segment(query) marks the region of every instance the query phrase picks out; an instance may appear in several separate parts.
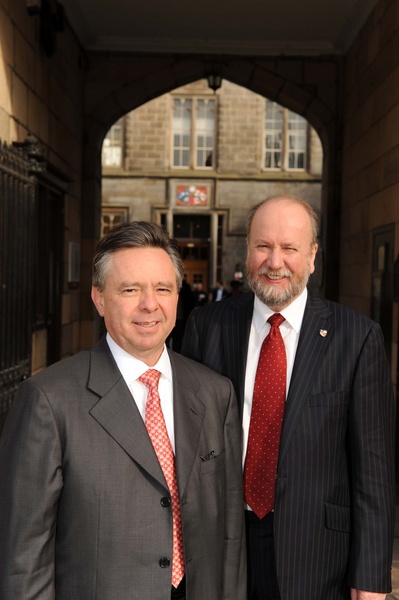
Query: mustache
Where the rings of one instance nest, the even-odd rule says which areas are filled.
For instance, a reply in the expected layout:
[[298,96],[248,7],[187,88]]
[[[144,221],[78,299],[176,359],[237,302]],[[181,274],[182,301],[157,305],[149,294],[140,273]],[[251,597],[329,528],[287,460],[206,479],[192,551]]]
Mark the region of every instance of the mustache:
[[273,270],[263,267],[259,269],[258,274],[260,276],[264,275],[270,278],[274,278],[277,279],[285,277],[290,278],[292,277],[292,272],[288,269]]

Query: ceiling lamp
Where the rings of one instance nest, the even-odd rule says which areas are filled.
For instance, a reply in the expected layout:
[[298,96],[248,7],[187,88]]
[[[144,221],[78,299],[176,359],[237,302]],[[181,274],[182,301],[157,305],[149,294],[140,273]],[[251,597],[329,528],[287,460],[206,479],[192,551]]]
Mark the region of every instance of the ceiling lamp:
[[212,73],[207,76],[208,85],[215,93],[221,86],[222,82],[222,78],[219,74],[213,73]]

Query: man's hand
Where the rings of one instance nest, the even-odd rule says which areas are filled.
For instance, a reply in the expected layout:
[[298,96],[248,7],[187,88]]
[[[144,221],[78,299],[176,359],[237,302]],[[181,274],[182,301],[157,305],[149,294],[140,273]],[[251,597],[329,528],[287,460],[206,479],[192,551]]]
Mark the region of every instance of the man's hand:
[[354,590],[356,589],[351,588],[351,600],[385,600],[386,598],[386,594],[384,593],[380,593],[358,590]]

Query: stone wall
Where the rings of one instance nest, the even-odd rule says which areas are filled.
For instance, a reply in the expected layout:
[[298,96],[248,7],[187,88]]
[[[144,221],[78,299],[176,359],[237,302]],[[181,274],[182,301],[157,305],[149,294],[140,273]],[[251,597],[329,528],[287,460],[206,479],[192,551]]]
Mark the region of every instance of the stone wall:
[[[273,172],[263,170],[263,131],[265,111],[265,98],[237,84],[224,80],[215,95],[204,78],[176,89],[149,102],[128,113],[125,117],[124,140],[124,157],[121,168],[104,168],[102,183],[103,204],[107,206],[129,207],[129,219],[144,219],[157,218],[156,211],[164,207],[163,212],[175,210],[171,197],[174,182],[191,181],[197,184],[207,180],[213,182],[214,194],[209,207],[205,212],[222,211],[225,217],[223,243],[222,278],[225,285],[233,278],[236,263],[245,264],[246,245],[245,240],[246,216],[252,205],[271,195],[285,193],[295,194],[308,200],[320,215],[321,202],[322,146],[316,133],[312,128],[309,141],[311,172]],[[187,94],[215,97],[217,101],[216,130],[216,169],[175,169],[171,167],[172,133],[172,105],[174,96]],[[172,215],[170,211],[168,224],[172,223]],[[185,208],[185,212],[196,210]]]
[[[377,228],[394,225],[393,261],[398,256],[399,248],[399,48],[399,4],[393,0],[380,0],[370,17],[347,54],[345,62],[344,115],[344,134],[342,158],[342,173],[341,238],[337,246],[340,252],[340,300],[366,314],[370,314],[372,301],[373,235]],[[393,339],[392,348],[392,364],[394,377],[397,369],[397,335],[398,330],[397,303],[384,309],[393,311],[392,328]]]
[[131,112],[125,120],[126,125],[125,132],[125,159],[124,166],[127,171],[144,172],[154,172],[164,171],[169,168],[170,140],[169,134],[171,117],[170,110],[170,100],[168,95],[164,95]]
[[219,121],[219,153],[218,160],[220,173],[234,173],[238,176],[259,174],[262,165],[263,143],[262,136],[265,108],[265,99],[245,88],[226,81],[222,85],[220,92]]
[[[148,189],[158,205],[168,186],[148,172],[154,166],[158,172],[167,171],[169,148],[165,133],[169,125],[166,119],[168,93],[191,81],[200,82],[209,69],[210,57],[163,56],[159,57],[83,54],[66,21],[65,30],[55,35],[57,48],[53,56],[46,56],[40,43],[39,17],[27,15],[25,0],[0,0],[0,140],[23,142],[29,132],[37,137],[47,159],[70,180],[65,205],[64,279],[62,313],[63,330],[62,356],[91,344],[95,336],[92,304],[90,300],[90,266],[92,251],[99,234],[101,182],[101,145],[104,134],[114,121],[134,108],[143,107],[143,128],[151,121],[151,144],[140,148],[142,162],[136,161],[136,148],[128,147],[128,170],[142,176],[132,195],[122,183],[111,182],[111,202],[130,201],[136,214],[148,215],[142,203]],[[305,116],[316,129],[323,143],[322,209],[328,294],[365,313],[370,314],[372,279],[372,250],[373,230],[391,224],[395,233],[393,253],[394,260],[399,252],[399,204],[398,199],[399,141],[399,8],[396,0],[380,0],[343,61],[338,57],[272,57],[268,58],[226,57],[223,70],[225,97],[220,99],[226,115],[235,108],[229,101],[230,88],[225,83],[229,80],[253,107],[241,128],[249,144],[262,97],[268,97]],[[236,188],[236,215],[229,211],[229,223],[237,236],[243,225],[243,211],[237,198],[263,196],[275,183],[266,179],[258,187],[253,181],[242,191],[230,177],[233,161],[242,178],[251,177],[260,151],[256,145],[250,155],[242,156],[242,144],[220,114],[220,136],[226,143],[219,156],[220,177],[227,179],[222,185]],[[81,241],[81,287],[68,291],[66,283],[68,241]],[[226,255],[239,246],[243,249],[241,238],[226,237]],[[297,181],[297,193],[312,195],[309,181]],[[398,330],[397,306],[393,304],[394,351]],[[218,186],[217,203],[227,206],[225,188]],[[320,176],[322,159],[320,154],[312,162],[313,173]],[[153,98],[158,98],[159,117],[148,111]],[[260,95],[248,97],[248,89]],[[136,122],[132,131],[140,129]],[[340,222],[340,237],[336,232]],[[336,275],[339,271],[339,290]]]
[[[69,180],[64,209],[65,213],[64,276],[62,299],[62,331],[61,354],[65,356],[73,353],[79,349],[79,290],[67,290],[67,250],[69,241],[80,242],[80,209],[82,166],[83,98],[83,75],[81,50],[66,22],[63,31],[54,34],[56,49],[52,56],[47,56],[40,41],[40,30],[39,15],[28,16],[25,0],[0,0],[0,138],[4,143],[24,142],[29,133],[36,137],[45,158]],[[33,371],[40,370],[45,364],[44,335],[39,332],[33,341]]]
[[[216,94],[217,102],[217,169],[217,174],[233,174],[237,177],[252,176],[261,174],[267,178],[267,172],[262,172],[263,156],[263,133],[265,98],[231,81],[224,80],[220,89]],[[122,171],[134,173],[168,173],[171,168],[171,152],[172,104],[174,95],[194,94],[214,96],[214,92],[208,88],[207,81],[203,79],[191,84],[178,88],[151,101],[128,113],[125,118],[124,141],[124,157]],[[314,177],[321,177],[323,156],[320,140],[315,130],[311,129],[309,146],[311,163],[310,172]],[[104,172],[108,174],[113,172],[109,169]],[[269,176],[275,178],[275,173]]]

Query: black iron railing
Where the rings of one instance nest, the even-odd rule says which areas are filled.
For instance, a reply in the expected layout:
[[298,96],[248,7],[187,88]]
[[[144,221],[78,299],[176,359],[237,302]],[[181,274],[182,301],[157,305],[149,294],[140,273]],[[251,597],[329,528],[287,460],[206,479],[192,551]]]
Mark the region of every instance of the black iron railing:
[[0,143],[0,434],[3,428],[6,417],[20,382],[31,374],[33,275],[33,240],[35,211],[35,179],[30,175],[31,163],[20,149]]

